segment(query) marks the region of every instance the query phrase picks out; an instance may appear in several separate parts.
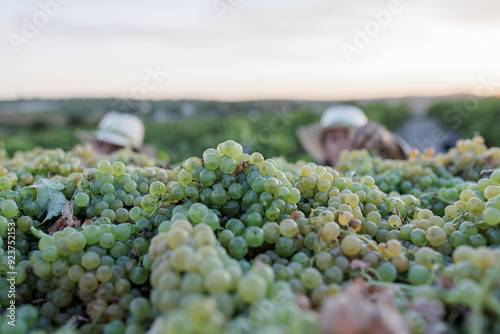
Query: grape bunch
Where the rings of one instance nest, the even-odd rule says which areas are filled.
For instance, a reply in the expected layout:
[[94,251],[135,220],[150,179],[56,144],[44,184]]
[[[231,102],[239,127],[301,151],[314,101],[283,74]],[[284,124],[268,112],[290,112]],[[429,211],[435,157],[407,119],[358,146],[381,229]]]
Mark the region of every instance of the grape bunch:
[[[408,161],[392,161],[370,156],[366,151],[345,152],[336,168],[300,161],[292,163],[282,158],[265,159],[259,152],[245,153],[240,144],[230,140],[170,168],[155,166],[156,160],[125,150],[104,159],[82,145],[71,151],[37,149],[0,158],[0,302],[3,312],[0,333],[147,333],[317,333],[349,332],[344,326],[384,327],[383,318],[397,318],[400,333],[463,333],[498,332],[500,297],[498,251],[500,240],[500,177],[498,148],[486,148],[480,137],[457,142],[457,147],[444,154],[412,152]],[[15,286],[18,326],[9,326],[7,308],[13,300],[9,292]],[[358,312],[349,313],[350,299],[365,310],[361,318]],[[338,319],[341,309],[344,316],[333,325],[325,319]],[[394,316],[376,315],[378,308]],[[353,288],[361,279],[366,289]]]

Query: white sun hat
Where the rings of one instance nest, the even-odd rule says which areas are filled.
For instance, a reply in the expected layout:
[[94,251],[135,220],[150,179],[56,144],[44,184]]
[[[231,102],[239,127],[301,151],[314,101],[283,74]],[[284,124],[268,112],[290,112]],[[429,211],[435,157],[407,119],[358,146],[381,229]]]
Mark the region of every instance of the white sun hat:
[[105,142],[119,146],[138,149],[138,148],[142,147],[145,132],[144,125],[140,119],[134,115],[121,113],[114,111],[110,111],[99,121],[98,129],[94,134],[94,139],[98,141]]
[[320,123],[302,127],[298,131],[299,138],[304,148],[315,161],[319,163],[325,163],[326,157],[322,143],[322,137],[326,130],[333,128],[339,127],[358,128],[368,124],[368,119],[364,112],[358,107],[350,105],[336,105],[326,109],[321,118]]

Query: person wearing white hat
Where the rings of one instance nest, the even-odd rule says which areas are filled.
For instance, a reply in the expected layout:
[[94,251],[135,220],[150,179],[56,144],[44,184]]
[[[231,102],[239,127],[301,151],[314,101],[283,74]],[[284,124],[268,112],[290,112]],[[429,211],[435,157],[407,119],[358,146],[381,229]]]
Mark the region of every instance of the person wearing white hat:
[[129,148],[136,151],[141,150],[143,143],[145,130],[144,129],[144,125],[140,119],[134,115],[121,113],[114,111],[110,111],[102,118],[98,125],[98,129],[93,135],[95,151],[101,154],[110,154],[122,148]]
[[358,149],[365,149],[377,151],[383,158],[396,159],[405,159],[410,149],[408,145],[400,138],[396,135],[391,133],[380,124],[369,122],[365,114],[360,108],[350,105],[338,105],[328,108],[323,114],[320,123],[303,127],[299,129],[299,138],[305,149],[316,162],[333,166],[337,163],[340,154],[343,150]]

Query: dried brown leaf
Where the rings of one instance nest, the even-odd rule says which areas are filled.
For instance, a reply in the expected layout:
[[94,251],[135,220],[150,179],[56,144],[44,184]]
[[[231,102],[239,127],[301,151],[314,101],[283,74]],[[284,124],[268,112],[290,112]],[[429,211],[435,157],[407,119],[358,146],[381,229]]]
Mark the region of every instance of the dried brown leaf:
[[52,236],[56,232],[62,230],[67,227],[73,227],[80,228],[80,221],[73,214],[73,202],[66,201],[62,210],[61,217],[50,227],[49,227],[48,231]]
[[361,260],[357,260],[357,259],[350,262],[350,268],[353,269],[359,269],[366,268],[370,267],[370,264],[365,262]]
[[305,310],[310,310],[311,308],[311,300],[305,295],[301,293],[296,293],[296,302],[300,309]]
[[301,218],[300,214],[296,211],[295,211],[288,217],[293,220],[298,220],[296,219]]
[[84,225],[90,225],[92,221],[96,219],[98,217],[92,217],[94,218],[87,219],[84,221]]
[[396,215],[401,219],[403,225],[408,223],[404,220],[404,219],[399,211],[394,204],[391,208]]
[[236,176],[242,172],[243,172],[245,168],[246,168],[249,163],[249,161],[242,161],[237,167],[236,171],[234,173],[235,177]]
[[36,306],[41,305],[44,303],[45,303],[45,299],[42,298],[34,300],[30,303]]
[[79,325],[82,324],[87,323],[91,320],[89,319],[77,314],[74,314],[76,315],[71,316],[68,321],[69,324],[75,324]]
[[347,286],[346,290],[332,297],[326,297],[321,310],[322,328],[323,334],[405,334],[409,333],[408,325],[400,313],[394,307],[392,302],[393,294],[392,290],[388,289],[380,290],[374,301],[370,297],[369,290],[362,279],[357,279]]

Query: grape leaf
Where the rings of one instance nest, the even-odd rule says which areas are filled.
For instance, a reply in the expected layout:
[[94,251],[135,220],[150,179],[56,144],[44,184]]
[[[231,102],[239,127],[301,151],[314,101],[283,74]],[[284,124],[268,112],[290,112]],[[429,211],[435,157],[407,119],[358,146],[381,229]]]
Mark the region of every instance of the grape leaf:
[[52,226],[48,228],[48,232],[52,235],[56,232],[62,230],[67,227],[75,227],[80,228],[80,221],[73,214],[73,202],[66,201],[63,207],[61,216],[59,218]]
[[35,201],[38,206],[40,210],[39,217],[46,211],[47,214],[43,222],[44,222],[60,214],[66,201],[66,199],[62,191],[64,189],[64,185],[57,181],[46,179],[41,179],[33,185],[36,191],[36,197]]

